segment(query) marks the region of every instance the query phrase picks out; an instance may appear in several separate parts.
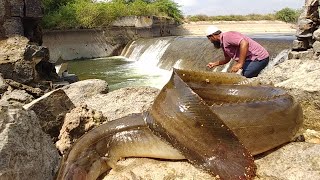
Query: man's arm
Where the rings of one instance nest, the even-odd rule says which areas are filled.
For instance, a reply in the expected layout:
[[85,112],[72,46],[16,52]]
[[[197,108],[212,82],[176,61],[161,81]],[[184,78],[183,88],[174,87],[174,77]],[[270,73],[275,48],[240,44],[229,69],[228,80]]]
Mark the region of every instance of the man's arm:
[[216,66],[223,65],[229,62],[231,59],[230,57],[225,56],[225,59],[224,60],[214,61],[216,62],[211,62],[207,64],[207,67],[212,68]]
[[239,49],[240,53],[238,62],[232,67],[231,72],[236,72],[243,67],[243,66],[245,62],[249,47],[249,45],[248,41],[247,41],[243,39],[244,40],[241,40]]

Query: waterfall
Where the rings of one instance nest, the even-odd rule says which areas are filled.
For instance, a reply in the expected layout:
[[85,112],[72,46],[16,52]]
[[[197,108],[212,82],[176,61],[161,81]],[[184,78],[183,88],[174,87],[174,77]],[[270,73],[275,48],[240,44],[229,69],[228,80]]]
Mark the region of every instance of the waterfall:
[[124,51],[120,54],[123,56],[133,61],[137,61],[145,63],[151,65],[157,65],[157,64],[166,50],[169,46],[172,39],[170,38],[156,38],[152,39],[148,39],[138,40],[134,41],[125,47]]
[[[204,37],[159,37],[161,38],[143,39],[139,39],[128,45],[122,53],[123,56],[137,62],[135,65],[139,65],[143,68],[159,68],[167,70],[171,70],[174,67],[182,69],[188,69],[212,71],[206,67],[207,63],[219,60],[224,59],[223,53],[221,49],[215,49],[213,45]],[[264,47],[266,48],[270,55],[271,63],[270,67],[275,64],[281,62],[285,58],[286,50],[291,47],[294,36],[286,36],[282,37],[276,36],[273,38],[268,35],[267,38],[263,36],[251,37],[258,42]],[[226,72],[231,68],[232,62],[223,66],[216,67],[213,71]]]

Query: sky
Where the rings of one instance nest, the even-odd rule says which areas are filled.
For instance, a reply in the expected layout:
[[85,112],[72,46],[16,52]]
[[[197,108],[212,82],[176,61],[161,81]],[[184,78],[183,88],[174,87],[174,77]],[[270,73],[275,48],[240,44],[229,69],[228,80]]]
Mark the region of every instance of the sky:
[[218,15],[232,15],[230,14],[239,15],[245,15],[254,13],[257,14],[264,14],[273,13],[287,7],[293,9],[301,9],[306,1],[304,0],[173,0],[181,6],[180,10],[181,9],[184,15],[199,15],[199,14],[211,16]]

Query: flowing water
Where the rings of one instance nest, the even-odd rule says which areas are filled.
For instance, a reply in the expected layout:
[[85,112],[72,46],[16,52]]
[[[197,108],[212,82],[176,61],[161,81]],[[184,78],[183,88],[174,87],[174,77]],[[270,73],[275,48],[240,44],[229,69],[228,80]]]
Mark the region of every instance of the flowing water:
[[[200,37],[160,37],[162,38],[139,39],[127,45],[120,56],[85,60],[75,60],[69,62],[69,72],[77,75],[80,80],[89,79],[102,79],[107,81],[111,91],[119,88],[131,86],[152,86],[160,89],[168,81],[171,74],[172,67],[183,69],[192,69],[206,71],[214,71],[227,72],[231,65],[231,63],[216,68],[212,70],[206,68],[206,63],[223,58],[222,51],[215,49],[211,43],[206,38]],[[288,52],[295,37],[291,35],[248,35],[257,41],[267,49],[270,54],[271,60],[267,69],[287,59]]]

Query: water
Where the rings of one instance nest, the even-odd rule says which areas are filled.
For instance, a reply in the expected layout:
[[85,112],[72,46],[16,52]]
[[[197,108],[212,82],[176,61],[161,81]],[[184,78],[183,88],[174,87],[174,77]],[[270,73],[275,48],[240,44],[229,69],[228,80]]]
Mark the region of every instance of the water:
[[[121,54],[123,56],[83,60],[75,60],[69,62],[69,73],[76,74],[80,80],[91,79],[101,79],[107,81],[111,91],[124,87],[135,86],[149,86],[161,89],[170,78],[172,67],[184,69],[192,69],[206,71],[212,71],[227,72],[231,65],[230,63],[216,68],[212,70],[206,68],[206,64],[214,59],[218,59],[223,57],[222,51],[214,49],[207,39],[200,37],[164,37],[160,38],[140,39],[129,44],[127,46]],[[289,35],[252,35],[251,37],[263,45],[269,52],[272,60],[266,70],[286,59],[294,37]]]
[[163,70],[157,67],[143,66],[135,61],[130,60],[124,57],[111,57],[109,58],[104,58],[81,60],[75,60],[69,62],[69,72],[78,76],[80,80],[91,79],[100,79],[104,80],[108,83],[110,91],[125,87],[134,86],[149,86],[161,89],[169,79],[172,71]]

